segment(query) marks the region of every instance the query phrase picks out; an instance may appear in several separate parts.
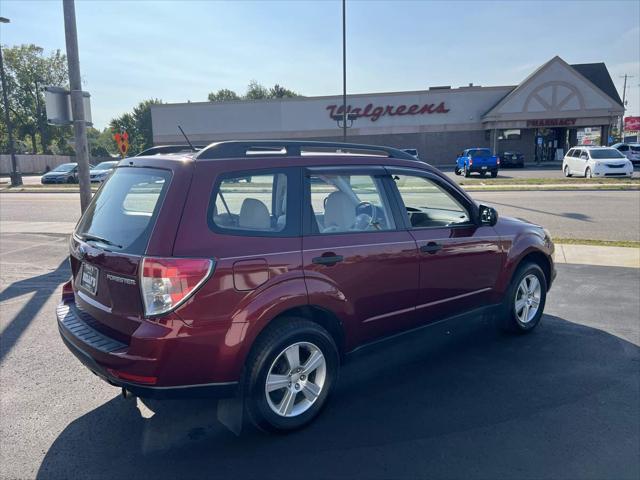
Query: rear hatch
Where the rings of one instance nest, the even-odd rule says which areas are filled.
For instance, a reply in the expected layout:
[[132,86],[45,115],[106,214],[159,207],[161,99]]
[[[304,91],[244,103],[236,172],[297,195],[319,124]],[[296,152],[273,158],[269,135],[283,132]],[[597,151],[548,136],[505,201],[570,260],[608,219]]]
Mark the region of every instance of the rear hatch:
[[[170,256],[177,226],[188,188],[171,187],[176,183],[189,185],[177,180],[186,173],[169,168],[154,168],[147,165],[135,166],[134,162],[130,162],[130,166],[118,167],[96,195],[75,229],[70,246],[70,257],[73,279],[73,285],[77,307],[87,312],[95,321],[93,327],[105,334],[126,344],[144,317],[144,309],[139,282],[139,273],[144,255],[151,249],[158,255]],[[176,162],[159,162],[167,167]]]

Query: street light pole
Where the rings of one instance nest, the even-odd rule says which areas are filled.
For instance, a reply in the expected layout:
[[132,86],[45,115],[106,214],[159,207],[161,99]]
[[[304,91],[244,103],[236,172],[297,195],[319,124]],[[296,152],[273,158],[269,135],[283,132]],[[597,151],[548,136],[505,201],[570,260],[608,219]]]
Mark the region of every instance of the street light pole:
[[[18,186],[22,185],[22,177],[18,169],[17,160],[15,152],[13,137],[13,128],[11,122],[9,110],[9,105],[7,87],[4,68],[3,58],[1,44],[0,46],[0,72],[3,95],[3,101],[5,121],[7,129],[9,152],[11,157],[11,170],[10,177],[12,186]],[[4,17],[0,17],[0,23],[10,23],[10,20]]]
[[63,0],[64,22],[70,86],[70,96],[75,138],[75,146],[80,193],[81,212],[85,211],[91,200],[91,193],[89,173],[89,155],[87,138],[83,96],[80,71],[78,46],[74,0]]
[[343,41],[343,141],[346,142],[347,140],[347,104],[346,81],[346,0],[342,0],[342,19]]

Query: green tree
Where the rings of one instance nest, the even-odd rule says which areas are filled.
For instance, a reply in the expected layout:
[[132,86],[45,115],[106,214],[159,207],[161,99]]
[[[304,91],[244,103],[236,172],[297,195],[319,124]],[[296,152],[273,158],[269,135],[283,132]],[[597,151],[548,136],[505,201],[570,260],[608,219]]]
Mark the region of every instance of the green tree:
[[9,109],[12,121],[15,126],[16,136],[18,140],[30,139],[32,152],[49,152],[53,143],[57,146],[64,144],[71,134],[69,129],[54,127],[47,124],[44,96],[44,86],[58,86],[68,89],[67,57],[58,50],[45,54],[44,49],[33,44],[9,47],[3,47],[9,97]]
[[139,103],[131,113],[126,113],[110,121],[110,129],[114,132],[127,131],[129,138],[129,150],[128,155],[131,156],[153,146],[153,140],[151,116],[151,106],[163,103],[158,99],[150,99]]
[[248,100],[258,100],[271,98],[269,90],[265,87],[253,79],[249,84],[246,92],[243,99]]
[[236,101],[241,99],[235,92],[229,89],[221,89],[216,92],[210,92],[207,99],[211,102],[234,101]]
[[288,89],[283,87],[276,83],[269,91],[270,98],[288,98],[299,97],[300,95]]

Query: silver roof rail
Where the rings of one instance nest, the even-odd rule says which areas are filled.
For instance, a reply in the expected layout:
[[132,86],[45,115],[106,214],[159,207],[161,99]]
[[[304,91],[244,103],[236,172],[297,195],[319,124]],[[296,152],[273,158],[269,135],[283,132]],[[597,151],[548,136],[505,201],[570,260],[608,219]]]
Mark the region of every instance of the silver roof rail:
[[240,140],[236,141],[227,141],[212,143],[202,150],[195,156],[195,160],[254,157],[258,155],[270,155],[301,156],[303,152],[366,154],[383,154],[388,157],[393,158],[417,161],[415,157],[399,149],[383,146],[335,142],[311,141],[276,140]]

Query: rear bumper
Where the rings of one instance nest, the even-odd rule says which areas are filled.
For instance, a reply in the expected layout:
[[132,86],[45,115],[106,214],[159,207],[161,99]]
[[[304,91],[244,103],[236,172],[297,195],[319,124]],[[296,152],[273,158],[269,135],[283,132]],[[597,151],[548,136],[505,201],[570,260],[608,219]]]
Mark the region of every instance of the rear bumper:
[[213,397],[220,398],[233,396],[237,392],[238,382],[223,382],[170,385],[148,385],[124,380],[115,375],[120,371],[161,375],[163,360],[159,358],[149,358],[129,354],[128,346],[103,334],[92,327],[86,313],[78,309],[73,302],[63,302],[58,306],[56,313],[59,332],[65,345],[88,369],[111,385],[125,389],[137,396],[145,398],[184,398]]
[[478,166],[474,165],[469,167],[468,166],[468,171],[474,173],[488,172],[497,171],[500,169],[497,165],[489,166],[490,165],[482,166]]

